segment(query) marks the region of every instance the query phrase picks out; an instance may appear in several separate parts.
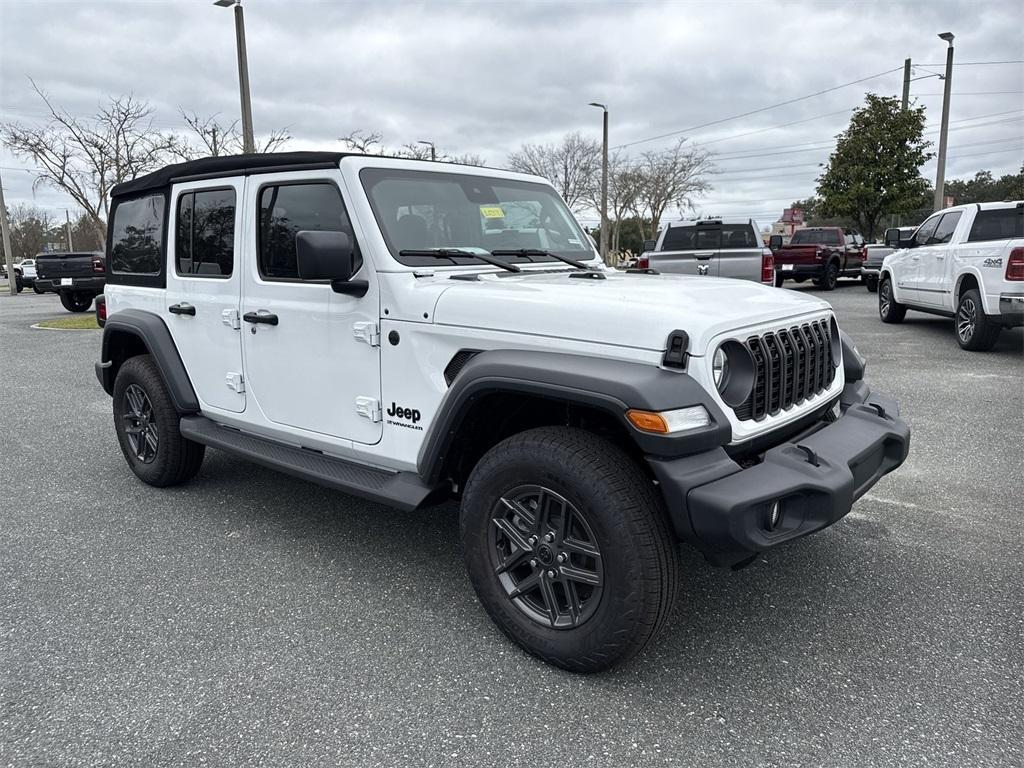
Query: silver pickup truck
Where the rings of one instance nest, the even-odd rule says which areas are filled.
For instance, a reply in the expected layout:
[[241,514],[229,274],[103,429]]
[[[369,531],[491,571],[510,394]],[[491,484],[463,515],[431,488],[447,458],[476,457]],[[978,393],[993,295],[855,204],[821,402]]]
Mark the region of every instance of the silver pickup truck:
[[739,219],[733,220],[716,218],[668,222],[660,231],[657,240],[644,241],[644,251],[639,258],[637,266],[665,273],[701,275],[742,279],[769,284],[774,282],[774,262],[772,253],[763,243],[757,223],[751,219]]

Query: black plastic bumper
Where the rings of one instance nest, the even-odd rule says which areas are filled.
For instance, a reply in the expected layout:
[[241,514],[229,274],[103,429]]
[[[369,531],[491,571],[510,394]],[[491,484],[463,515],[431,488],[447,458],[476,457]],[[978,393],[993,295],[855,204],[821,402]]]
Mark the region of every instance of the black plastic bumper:
[[820,278],[824,273],[824,263],[816,263],[814,264],[793,264],[790,269],[783,269],[780,264],[776,264],[776,274],[788,279],[799,277],[808,278]]
[[[884,475],[901,465],[909,453],[910,429],[899,417],[897,404],[886,396],[870,393],[862,381],[849,385],[841,401],[845,410],[839,419],[765,451],[762,461],[743,470],[722,448],[677,460],[648,459],[658,479],[677,535],[700,549],[711,562],[720,565],[734,565],[779,544],[825,528],[846,515],[856,501]],[[775,525],[771,524],[771,509],[777,501],[780,515]]]
[[36,286],[40,292],[58,292],[63,291],[90,292],[96,294],[102,293],[105,285],[105,276],[100,277],[73,277],[71,286],[61,285],[61,278],[36,278]]

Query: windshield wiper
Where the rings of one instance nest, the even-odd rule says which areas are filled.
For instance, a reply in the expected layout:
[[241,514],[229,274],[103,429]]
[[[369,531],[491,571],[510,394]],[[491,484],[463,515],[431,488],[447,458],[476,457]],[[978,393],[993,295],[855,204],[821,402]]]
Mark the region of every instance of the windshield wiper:
[[522,272],[521,268],[517,266],[493,257],[493,256],[460,249],[444,248],[437,248],[433,249],[403,249],[398,254],[403,257],[414,256],[420,256],[436,258],[449,258],[453,264],[458,264],[453,257],[463,257],[474,258],[511,272]]
[[541,249],[527,248],[520,249],[498,249],[491,251],[491,256],[519,256],[526,257],[537,256],[550,257],[582,270],[592,270],[593,268],[582,262],[563,256],[551,251]]

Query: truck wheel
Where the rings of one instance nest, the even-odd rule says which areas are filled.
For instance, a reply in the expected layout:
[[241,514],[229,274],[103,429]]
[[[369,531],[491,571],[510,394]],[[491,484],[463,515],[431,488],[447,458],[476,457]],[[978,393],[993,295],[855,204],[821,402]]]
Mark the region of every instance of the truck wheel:
[[834,262],[830,262],[826,267],[822,277],[815,280],[815,284],[822,289],[826,291],[831,291],[835,289],[839,273],[838,265]]
[[887,323],[894,324],[902,322],[906,314],[907,309],[906,305],[900,304],[894,299],[891,280],[889,277],[882,277],[878,289],[879,315],[882,322]]
[[782,287],[785,281],[785,279],[781,272],[776,272],[774,282],[775,287]]
[[39,294],[43,294],[44,292],[37,285],[33,283],[33,286],[32,286],[34,293]]
[[869,292],[877,292],[878,288],[878,279],[875,277],[864,277],[864,283],[866,287]]
[[115,431],[122,451],[132,471],[144,482],[152,486],[163,487],[180,484],[192,478],[198,471],[204,458],[205,446],[182,437],[179,430],[179,416],[172,403],[157,367],[150,355],[140,355],[128,359],[118,371],[113,390],[113,411]]
[[61,302],[65,309],[69,311],[78,313],[87,311],[91,306],[93,299],[91,295],[78,292],[68,291],[61,291],[59,294]]
[[1001,326],[993,321],[985,314],[979,291],[975,289],[969,289],[960,297],[955,320],[958,343],[962,349],[974,351],[988,351],[995,345],[1001,330]]
[[482,605],[502,631],[528,652],[557,666],[576,672],[596,672],[635,655],[656,635],[669,617],[678,587],[678,555],[662,503],[649,479],[624,452],[596,435],[576,428],[544,427],[514,435],[488,451],[473,470],[464,491],[461,513],[461,536],[469,575]]

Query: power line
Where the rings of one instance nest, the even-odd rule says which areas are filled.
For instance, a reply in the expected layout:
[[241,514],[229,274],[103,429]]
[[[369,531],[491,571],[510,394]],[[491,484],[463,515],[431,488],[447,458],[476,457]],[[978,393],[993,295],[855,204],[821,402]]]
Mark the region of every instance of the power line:
[[848,108],[803,119],[750,131],[732,135],[695,144],[692,146],[705,146],[735,139],[795,125],[808,122],[826,117],[849,113],[854,108]]
[[[1009,91],[989,91],[967,92],[955,92],[950,95],[960,97],[968,96],[1006,95],[1024,94],[1024,90],[1013,90]],[[933,93],[921,93],[913,94],[914,98],[921,97],[943,96],[944,92],[935,92]]]
[[837,90],[881,77],[903,69],[901,66],[883,72],[828,88],[809,94],[784,101],[739,114],[678,130],[672,131],[659,135],[637,140],[619,145],[613,148],[620,149],[684,133],[716,125],[774,109],[818,96]]
[[[954,62],[954,66],[967,66],[990,65],[1024,64],[1024,60],[1008,60],[1006,61],[991,61],[969,62]],[[915,67],[945,67],[945,62],[937,64],[925,64],[921,65],[917,64],[912,65]]]

